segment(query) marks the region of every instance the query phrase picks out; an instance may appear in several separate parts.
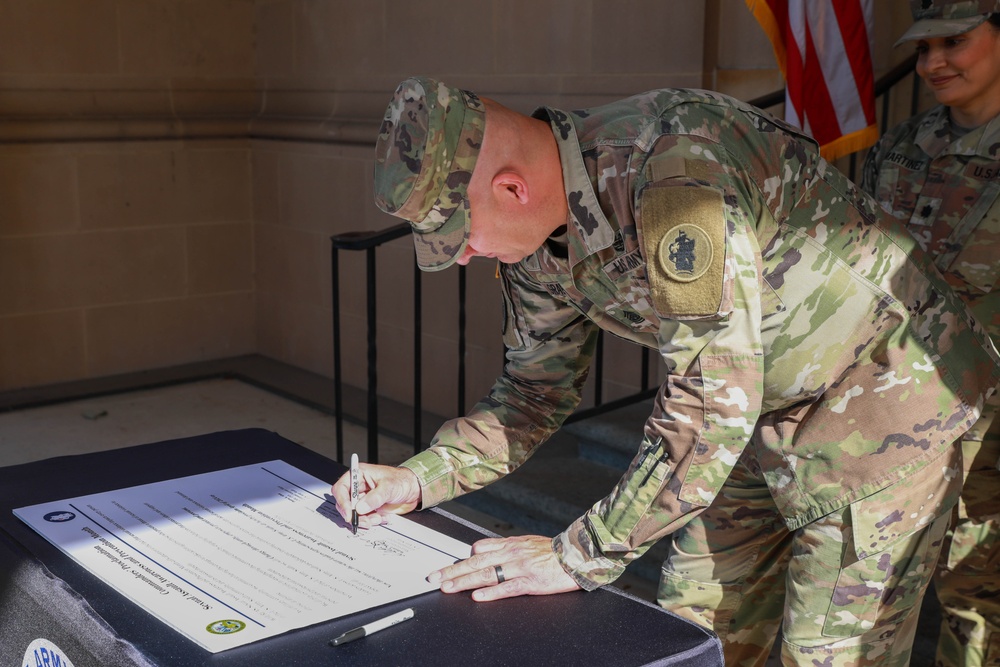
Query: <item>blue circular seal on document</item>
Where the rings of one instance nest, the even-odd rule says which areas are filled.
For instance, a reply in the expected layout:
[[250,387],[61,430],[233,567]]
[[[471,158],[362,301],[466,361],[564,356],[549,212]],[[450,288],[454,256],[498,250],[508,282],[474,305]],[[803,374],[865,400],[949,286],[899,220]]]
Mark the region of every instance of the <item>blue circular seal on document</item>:
[[206,628],[207,631],[213,634],[219,634],[219,635],[236,633],[247,627],[243,621],[228,619],[226,620],[220,620],[209,624]]
[[44,638],[38,638],[30,643],[25,652],[22,662],[24,667],[34,667],[38,665],[58,665],[61,667],[73,667],[73,663],[59,647],[49,640]]

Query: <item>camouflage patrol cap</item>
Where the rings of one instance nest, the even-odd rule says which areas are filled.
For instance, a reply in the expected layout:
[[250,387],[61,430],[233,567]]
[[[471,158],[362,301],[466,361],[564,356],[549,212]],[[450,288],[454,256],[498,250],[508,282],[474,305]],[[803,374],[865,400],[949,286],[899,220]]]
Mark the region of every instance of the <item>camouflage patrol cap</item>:
[[485,127],[485,107],[476,95],[428,78],[413,77],[401,82],[387,108],[377,140],[374,176],[375,201],[381,210],[409,221],[412,227],[417,263],[423,271],[437,271],[452,265],[463,253],[468,241],[470,217],[467,189],[481,146]]
[[893,46],[898,46],[903,42],[927,38],[952,36],[968,32],[985,21],[991,13],[1000,11],[1000,0],[909,0],[914,23]]

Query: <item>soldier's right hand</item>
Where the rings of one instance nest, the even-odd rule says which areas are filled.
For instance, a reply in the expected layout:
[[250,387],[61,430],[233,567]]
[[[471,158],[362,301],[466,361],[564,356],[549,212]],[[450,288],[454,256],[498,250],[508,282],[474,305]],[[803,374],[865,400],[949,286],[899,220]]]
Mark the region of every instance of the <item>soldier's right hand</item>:
[[[418,479],[412,471],[406,468],[363,463],[359,464],[360,477],[359,500],[357,506],[359,517],[359,527],[366,529],[385,522],[388,514],[405,514],[419,506],[421,499],[421,491]],[[338,511],[346,522],[350,523],[352,508],[350,494],[350,472],[343,475],[332,487],[331,491],[336,502]]]

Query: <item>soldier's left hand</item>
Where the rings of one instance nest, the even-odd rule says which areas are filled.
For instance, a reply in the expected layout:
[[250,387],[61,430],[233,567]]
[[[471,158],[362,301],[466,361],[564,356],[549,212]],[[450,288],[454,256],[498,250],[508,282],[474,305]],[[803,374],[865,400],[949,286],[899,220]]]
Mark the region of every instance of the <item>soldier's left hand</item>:
[[430,583],[440,583],[442,593],[453,593],[473,589],[472,599],[476,601],[489,601],[523,595],[544,595],[578,590],[579,586],[562,567],[553,551],[551,538],[540,536],[515,536],[517,537],[484,539],[473,544],[471,557],[453,565],[431,573],[427,578]]

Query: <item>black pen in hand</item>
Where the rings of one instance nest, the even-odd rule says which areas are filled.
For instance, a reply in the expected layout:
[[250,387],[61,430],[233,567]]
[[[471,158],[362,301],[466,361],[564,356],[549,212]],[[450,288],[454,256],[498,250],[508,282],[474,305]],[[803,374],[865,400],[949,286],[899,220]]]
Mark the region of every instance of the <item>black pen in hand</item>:
[[357,534],[359,518],[357,508],[359,493],[360,476],[359,469],[359,463],[357,453],[351,455],[350,474],[350,494],[352,514],[351,521],[351,527],[353,535]]

